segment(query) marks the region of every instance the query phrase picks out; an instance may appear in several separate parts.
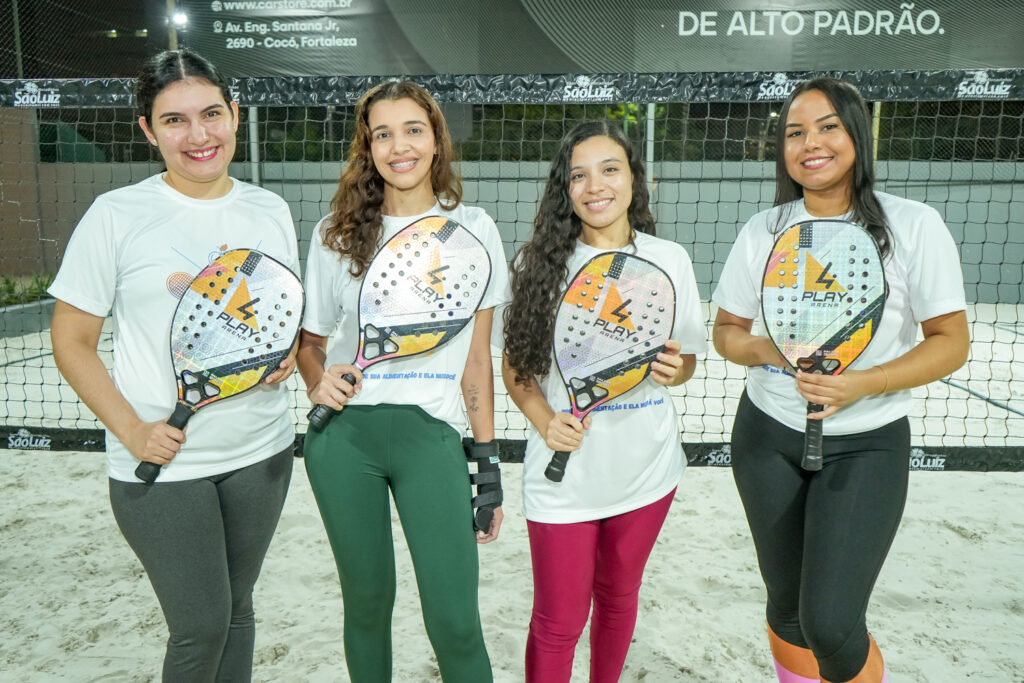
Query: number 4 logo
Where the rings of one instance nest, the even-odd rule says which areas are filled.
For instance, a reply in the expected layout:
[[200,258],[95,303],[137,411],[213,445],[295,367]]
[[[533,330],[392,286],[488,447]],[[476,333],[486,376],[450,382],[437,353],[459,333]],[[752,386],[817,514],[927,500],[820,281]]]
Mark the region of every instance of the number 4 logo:
[[226,309],[227,313],[240,322],[246,324],[254,330],[258,330],[257,321],[258,312],[254,307],[260,301],[260,297],[252,298],[248,289],[245,279],[242,279],[232,296]]

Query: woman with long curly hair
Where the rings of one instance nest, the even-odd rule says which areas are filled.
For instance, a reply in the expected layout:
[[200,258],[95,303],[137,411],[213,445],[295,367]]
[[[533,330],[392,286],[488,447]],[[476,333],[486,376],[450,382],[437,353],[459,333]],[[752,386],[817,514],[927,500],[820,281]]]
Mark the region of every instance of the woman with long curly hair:
[[[634,628],[643,571],[685,466],[676,411],[667,387],[680,385],[693,375],[697,354],[706,351],[705,327],[690,258],[680,245],[656,237],[642,162],[636,149],[618,128],[601,121],[580,124],[563,139],[554,159],[534,224],[534,234],[513,261],[512,301],[505,313],[503,379],[511,397],[534,427],[528,436],[523,475],[523,505],[528,524],[534,580],[534,602],[526,653],[526,681],[533,683],[557,683],[570,681],[574,651],[592,605],[590,682],[611,683],[619,679]],[[609,402],[610,409],[579,421],[569,411],[569,399],[556,371],[552,373],[554,321],[558,304],[572,274],[594,256],[607,251],[625,251],[656,263],[670,276],[678,298],[673,330],[648,379],[630,393],[627,400]],[[543,473],[553,451],[572,451],[569,468],[560,484],[548,480]]]
[[[907,415],[912,403],[910,389],[946,376],[964,364],[970,346],[960,262],[955,243],[938,212],[921,203],[875,191],[870,114],[860,93],[850,84],[828,77],[799,83],[782,108],[777,132],[776,205],[753,216],[743,227],[730,252],[712,300],[719,306],[713,329],[714,348],[727,360],[748,367],[745,391],[741,397],[732,431],[732,472],[745,509],[767,595],[768,636],[780,683],[816,681],[874,683],[887,680],[882,654],[865,626],[869,598],[899,525],[907,493],[910,431]],[[873,341],[848,369],[838,376],[788,371],[788,364],[756,321],[761,318],[761,274],[778,234],[791,225],[816,218],[848,219],[865,227],[874,237],[883,256],[888,298]],[[801,469],[806,418],[823,419],[823,467],[814,472]],[[807,402],[824,405],[823,411],[806,415]]]
[[[482,209],[461,205],[461,183],[452,166],[454,150],[446,122],[436,102],[421,86],[405,81],[384,83],[368,91],[356,105],[357,129],[330,213],[320,221],[311,244],[306,273],[307,306],[300,340],[299,367],[311,401],[341,411],[322,430],[310,429],[305,437],[304,460],[339,571],[344,607],[344,643],[349,677],[355,683],[391,680],[391,617],[396,587],[390,504],[393,495],[414,564],[426,626],[444,682],[478,683],[492,680],[491,667],[484,644],[477,600],[478,570],[477,545],[495,540],[501,524],[500,484],[480,485],[497,488],[497,503],[488,504],[494,518],[475,534],[467,461],[461,443],[466,418],[459,401],[460,387],[475,441],[470,453],[480,466],[498,467],[493,422],[493,375],[489,342],[493,307],[508,300],[508,277],[498,228]],[[435,352],[389,361],[388,372],[365,377],[350,361],[357,353],[360,284],[376,251],[402,228],[429,215],[446,216],[466,227],[485,245],[492,263],[491,277],[474,322]],[[356,379],[354,385],[342,378],[347,373]]]

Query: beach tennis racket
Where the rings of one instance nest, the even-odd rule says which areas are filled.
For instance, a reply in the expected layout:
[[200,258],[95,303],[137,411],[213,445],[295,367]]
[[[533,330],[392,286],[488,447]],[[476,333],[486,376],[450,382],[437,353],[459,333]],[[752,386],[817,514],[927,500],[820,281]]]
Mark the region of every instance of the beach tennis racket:
[[[765,268],[762,290],[762,315],[767,332],[780,353],[793,368],[807,372],[832,375],[840,374],[864,351],[876,332],[884,309],[886,289],[882,259],[876,242],[866,230],[857,224],[835,220],[811,220],[791,226],[777,238]],[[807,419],[802,467],[810,472],[822,469],[822,420]],[[808,402],[807,413],[822,411],[824,406]]]
[[[240,394],[256,386],[286,358],[294,345],[300,327],[304,299],[301,281],[287,266],[256,250],[235,249],[220,255],[196,276],[178,303],[172,321],[170,336],[171,357],[178,388],[177,404],[167,423],[181,430],[196,411],[214,402]],[[146,484],[152,484],[160,474],[161,466],[144,460],[136,468],[135,475]]]
[[[590,259],[574,276],[556,312],[553,344],[557,367],[569,396],[572,415],[581,420],[594,409],[622,395],[642,382],[650,374],[650,366],[671,335],[675,314],[675,290],[670,278],[660,267],[640,257],[620,252],[607,252]],[[545,477],[554,482],[562,481],[570,452],[555,452],[545,471]]]
[[[453,220],[440,216],[429,216],[410,224],[385,243],[371,261],[363,278],[359,298],[359,347],[353,364],[362,370],[382,361],[413,356],[437,349],[455,337],[473,318],[487,288],[491,271],[491,263],[486,248],[468,229]],[[322,429],[336,411],[319,403],[307,415],[311,427]],[[346,373],[342,378],[354,386],[355,377]]]

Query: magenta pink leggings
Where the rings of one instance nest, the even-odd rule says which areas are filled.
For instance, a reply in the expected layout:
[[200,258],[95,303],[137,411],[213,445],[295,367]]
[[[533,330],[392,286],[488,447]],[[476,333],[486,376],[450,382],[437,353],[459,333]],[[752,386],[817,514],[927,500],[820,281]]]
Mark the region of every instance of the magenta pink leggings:
[[553,524],[528,521],[534,580],[534,604],[526,650],[526,683],[561,683],[570,681],[574,651],[593,603],[590,637],[591,650],[590,683],[615,683],[619,679],[636,622],[639,592],[644,568],[674,496],[674,490],[663,498],[642,508],[605,519],[569,524]]

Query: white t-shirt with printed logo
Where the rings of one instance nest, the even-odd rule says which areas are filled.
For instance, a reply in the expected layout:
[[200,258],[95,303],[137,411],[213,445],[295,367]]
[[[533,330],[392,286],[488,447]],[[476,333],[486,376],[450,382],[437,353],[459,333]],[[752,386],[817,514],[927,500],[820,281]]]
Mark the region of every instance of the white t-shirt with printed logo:
[[[474,323],[469,323],[453,338],[438,349],[419,355],[383,361],[364,369],[361,391],[349,401],[349,405],[411,404],[420,406],[427,414],[450,425],[461,434],[466,428],[466,419],[461,400],[461,382],[470,348]],[[332,337],[327,350],[326,367],[336,364],[351,364],[356,357],[359,337],[359,296],[362,279],[353,278],[349,272],[349,260],[323,245],[322,233],[327,217],[318,224],[311,241],[305,276],[307,297],[303,328],[316,335]],[[500,237],[493,220],[482,209],[461,204],[449,212],[437,205],[421,215],[397,217],[383,216],[382,244],[409,225],[427,216],[445,216],[466,227],[484,246],[491,260],[490,280],[477,310],[486,310],[507,302],[510,296],[507,265]]]
[[[679,420],[668,389],[647,377],[638,387],[590,412],[592,423],[585,435],[580,449],[571,453],[563,480],[556,484],[543,475],[553,453],[541,435],[532,428],[527,439],[523,478],[523,510],[525,518],[537,522],[562,524],[601,519],[638,509],[662,498],[677,486],[687,464],[681,445]],[[635,239],[635,253],[628,245],[620,251],[632,253],[656,264],[668,274],[676,290],[676,310],[671,339],[681,342],[681,354],[701,354],[706,352],[706,328],[690,258],[682,245],[638,232]],[[551,371],[540,382],[540,389],[554,411],[570,412],[570,401],[552,355]],[[603,252],[579,241],[567,265],[570,278],[589,260]]]
[[[868,369],[901,356],[916,345],[920,323],[931,318],[967,309],[959,255],[951,234],[938,212],[925,204],[884,193],[875,192],[889,222],[893,243],[884,264],[888,295],[877,332],[866,349],[849,367],[855,370]],[[798,222],[815,219],[806,210],[802,199],[784,206],[771,208],[754,215],[742,229],[730,252],[712,299],[722,309],[734,315],[755,321],[752,333],[766,337],[761,318],[761,281],[766,262],[777,237],[776,228],[780,211],[785,211],[783,229]],[[748,367],[746,387],[749,398],[761,410],[792,429],[803,431],[806,423],[806,401],[797,392],[795,379],[775,366]],[[865,397],[841,409],[823,421],[823,433],[827,435],[855,434],[878,428],[908,414],[912,402],[911,391],[906,390]]]
[[[170,356],[169,331],[175,308],[191,280],[219,254],[235,248],[258,249],[298,272],[299,266],[294,225],[286,202],[272,192],[235,180],[226,196],[209,200],[193,199],[175,191],[158,174],[136,184],[99,195],[76,226],[49,294],[94,316],[113,315],[113,383],[143,421],[167,420],[177,401],[177,385]],[[163,467],[158,482],[183,481],[230,471],[258,462],[286,448],[294,439],[287,392],[282,385],[261,385],[243,394],[209,404],[192,415],[186,430],[186,441],[171,463]],[[133,471],[139,463],[109,430],[106,436],[108,475],[115,480],[138,483]]]

